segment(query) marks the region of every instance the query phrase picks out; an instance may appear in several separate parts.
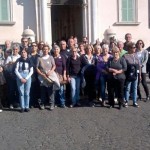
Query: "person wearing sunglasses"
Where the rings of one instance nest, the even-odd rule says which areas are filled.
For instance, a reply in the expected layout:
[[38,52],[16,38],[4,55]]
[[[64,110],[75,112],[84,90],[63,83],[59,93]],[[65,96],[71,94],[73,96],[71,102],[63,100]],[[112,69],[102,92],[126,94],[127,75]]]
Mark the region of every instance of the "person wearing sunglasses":
[[[145,47],[143,40],[138,40],[136,44],[136,53],[138,57],[140,62],[141,72],[141,82],[143,87],[146,94],[146,101],[150,99],[149,96],[149,92],[146,80],[146,66],[148,59],[148,51],[144,49],[144,45]],[[138,87],[137,92],[139,100],[142,100],[140,88],[140,80],[138,80]]]
[[[139,105],[137,103],[137,91],[138,79],[139,79],[141,78],[141,75],[140,62],[135,52],[136,52],[136,47],[135,43],[131,43],[133,42],[129,43],[128,44],[128,50],[127,48],[128,53],[123,56],[125,59],[127,63],[126,79],[125,86],[125,105],[123,106],[128,107],[129,98],[130,94],[130,89],[132,93],[131,94],[133,102],[133,106],[135,107],[139,107]],[[138,78],[138,74],[139,76],[139,78]]]

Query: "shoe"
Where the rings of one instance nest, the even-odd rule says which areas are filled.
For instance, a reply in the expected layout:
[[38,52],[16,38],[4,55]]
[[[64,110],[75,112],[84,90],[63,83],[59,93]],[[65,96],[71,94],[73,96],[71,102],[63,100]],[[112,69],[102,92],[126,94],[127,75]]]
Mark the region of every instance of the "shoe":
[[148,96],[145,101],[146,102],[150,100],[149,96]]
[[105,100],[104,102],[103,100],[101,106],[104,107],[106,106]]
[[50,110],[52,111],[54,109],[54,105],[50,105]]
[[110,109],[115,107],[112,105],[109,106]]
[[45,106],[44,105],[40,105],[40,109],[43,110],[45,109]]
[[27,108],[26,107],[25,112],[29,112],[30,110],[31,109]]
[[79,102],[75,105],[78,107],[82,106],[81,105]]
[[125,109],[126,108],[128,107],[128,103],[126,101],[124,104]]
[[14,109],[13,105],[10,105],[10,109]]
[[134,103],[133,106],[138,108],[140,106],[136,103]]
[[71,108],[73,108],[75,106],[71,104],[70,107]]
[[59,106],[62,108],[66,108],[66,106],[64,105]]
[[95,104],[92,102],[89,103],[90,107],[95,107]]
[[21,109],[20,112],[23,113],[24,111],[24,109]]
[[0,109],[0,113],[4,110]]
[[139,101],[142,101],[142,97],[140,95],[138,98]]

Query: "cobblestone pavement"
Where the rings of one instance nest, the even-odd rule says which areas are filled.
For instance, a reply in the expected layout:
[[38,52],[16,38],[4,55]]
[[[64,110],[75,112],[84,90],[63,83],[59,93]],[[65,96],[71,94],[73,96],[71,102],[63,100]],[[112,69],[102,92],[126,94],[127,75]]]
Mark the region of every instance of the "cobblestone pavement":
[[[135,108],[130,106],[121,110],[115,109],[111,109],[99,107],[92,108],[88,107],[72,108],[60,109],[62,108],[57,108],[53,111],[45,110],[33,109],[28,113],[20,113],[17,111],[5,111],[0,114],[0,125],[1,129],[0,134],[0,150],[150,150],[150,102],[139,101],[140,108]],[[129,102],[132,104],[132,101]]]

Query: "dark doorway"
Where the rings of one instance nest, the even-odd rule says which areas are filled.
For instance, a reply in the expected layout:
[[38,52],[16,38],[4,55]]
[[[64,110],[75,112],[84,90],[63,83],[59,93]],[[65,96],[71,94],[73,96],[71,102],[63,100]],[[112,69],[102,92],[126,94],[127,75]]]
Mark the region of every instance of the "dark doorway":
[[52,40],[53,42],[56,41],[63,39],[67,39],[71,36],[77,36],[79,40],[82,38],[83,31],[82,26],[83,26],[82,19],[82,7],[79,5],[52,5],[52,13],[51,11],[52,18]]

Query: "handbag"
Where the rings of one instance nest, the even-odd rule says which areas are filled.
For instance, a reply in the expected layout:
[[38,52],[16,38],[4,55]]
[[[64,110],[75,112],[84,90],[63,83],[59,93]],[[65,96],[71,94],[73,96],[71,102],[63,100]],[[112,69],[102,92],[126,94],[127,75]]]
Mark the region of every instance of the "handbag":
[[66,79],[65,81],[63,77],[61,74],[57,73],[56,73],[59,80],[60,84],[67,84],[68,83]]

